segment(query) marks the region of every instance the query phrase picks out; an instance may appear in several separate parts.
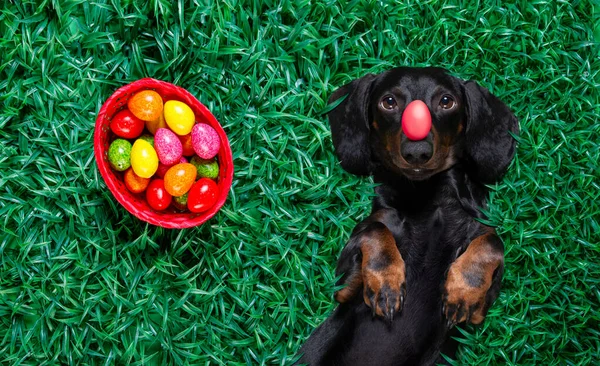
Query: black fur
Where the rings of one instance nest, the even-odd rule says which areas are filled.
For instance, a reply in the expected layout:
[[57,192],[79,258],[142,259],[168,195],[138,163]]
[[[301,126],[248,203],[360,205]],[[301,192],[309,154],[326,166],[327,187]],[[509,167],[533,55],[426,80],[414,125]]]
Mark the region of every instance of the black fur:
[[[516,143],[507,131],[518,132],[517,120],[506,106],[486,90],[471,82],[464,82],[447,74],[445,70],[437,68],[416,69],[410,68],[397,68],[378,75],[368,75],[341,88],[332,95],[330,103],[348,93],[347,98],[329,114],[333,141],[336,153],[344,169],[353,174],[372,174],[378,184],[370,218],[357,225],[341,254],[336,269],[341,284],[347,283],[360,272],[361,261],[360,238],[373,223],[373,214],[378,213],[377,223],[383,223],[392,233],[406,266],[406,296],[401,313],[396,315],[391,323],[373,317],[371,309],[364,303],[361,289],[351,301],[339,305],[332,315],[315,331],[300,351],[303,355],[299,362],[314,365],[431,365],[442,361],[442,351],[452,358],[456,345],[448,340],[455,329],[450,329],[442,313],[442,288],[448,268],[473,239],[485,233],[487,228],[474,218],[483,218],[480,209],[486,205],[487,190],[484,184],[498,180],[506,170],[514,154]],[[402,162],[393,142],[400,133],[400,118],[403,108],[413,99],[425,100],[430,108],[438,143],[442,137],[451,142],[451,153],[436,165],[415,173]],[[398,101],[399,112],[383,113],[377,108],[380,98],[391,90]],[[440,90],[455,97],[459,106],[453,111],[439,110],[435,104],[439,97]],[[494,282],[486,296],[486,306],[490,306],[498,295],[503,271],[500,267],[494,274]],[[502,242],[498,238],[498,249],[503,251]]]

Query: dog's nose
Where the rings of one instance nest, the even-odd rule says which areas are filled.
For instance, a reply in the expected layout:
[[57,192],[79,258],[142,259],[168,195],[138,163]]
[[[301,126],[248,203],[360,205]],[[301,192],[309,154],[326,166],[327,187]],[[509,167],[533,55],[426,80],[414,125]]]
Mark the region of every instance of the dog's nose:
[[433,146],[429,142],[424,140],[418,141],[411,141],[407,140],[402,143],[401,154],[406,161],[410,164],[421,164],[425,163],[430,160],[433,154]]

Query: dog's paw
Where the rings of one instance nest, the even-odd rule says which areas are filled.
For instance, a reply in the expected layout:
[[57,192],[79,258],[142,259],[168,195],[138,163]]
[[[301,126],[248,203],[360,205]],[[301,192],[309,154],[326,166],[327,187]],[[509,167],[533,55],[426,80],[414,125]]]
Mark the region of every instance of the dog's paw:
[[453,265],[450,269],[445,283],[443,297],[443,313],[446,318],[448,327],[450,328],[459,323],[464,322],[475,324],[479,324],[483,322],[487,313],[486,299],[486,295],[491,285],[491,281],[485,273],[476,269],[467,270],[463,270],[458,266]]
[[390,322],[393,320],[394,315],[402,310],[403,305],[406,294],[405,269],[404,262],[398,252],[397,256],[382,258],[373,258],[362,267],[364,286],[364,301],[372,310],[374,315],[381,317]]

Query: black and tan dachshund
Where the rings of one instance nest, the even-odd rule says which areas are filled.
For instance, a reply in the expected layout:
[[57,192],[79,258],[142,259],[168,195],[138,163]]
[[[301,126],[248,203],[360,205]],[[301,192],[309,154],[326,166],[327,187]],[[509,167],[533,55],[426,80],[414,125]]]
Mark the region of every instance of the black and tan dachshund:
[[[486,184],[497,182],[507,170],[515,152],[515,138],[519,129],[516,117],[503,102],[473,81],[462,81],[441,68],[396,68],[377,75],[369,74],[338,89],[330,98],[330,103],[346,98],[328,114],[336,153],[344,170],[357,175],[372,175],[378,184],[370,215],[355,228],[338,261],[336,272],[341,278],[339,284],[345,286],[334,295],[340,304],[329,318],[316,329],[300,351],[303,355],[299,362],[312,365],[430,365],[443,362],[442,353],[452,356],[454,349],[450,333],[456,323],[480,324],[498,295],[503,272],[504,252],[503,243],[492,228],[480,223],[487,198]],[[424,132],[419,137],[405,132],[414,126]],[[412,104],[425,104],[427,108],[407,108]]]

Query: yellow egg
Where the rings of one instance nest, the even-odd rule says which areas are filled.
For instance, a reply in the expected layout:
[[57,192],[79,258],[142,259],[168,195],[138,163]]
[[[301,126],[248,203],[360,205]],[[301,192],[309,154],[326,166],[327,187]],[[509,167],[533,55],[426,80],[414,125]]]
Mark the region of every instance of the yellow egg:
[[164,106],[164,117],[167,124],[172,131],[181,136],[186,135],[190,133],[195,122],[195,117],[193,111],[189,106],[182,102],[172,100],[166,102]]
[[158,168],[158,164],[159,162],[157,154],[151,144],[144,140],[138,138],[131,149],[131,166],[136,175],[143,178],[148,178],[152,177]]

